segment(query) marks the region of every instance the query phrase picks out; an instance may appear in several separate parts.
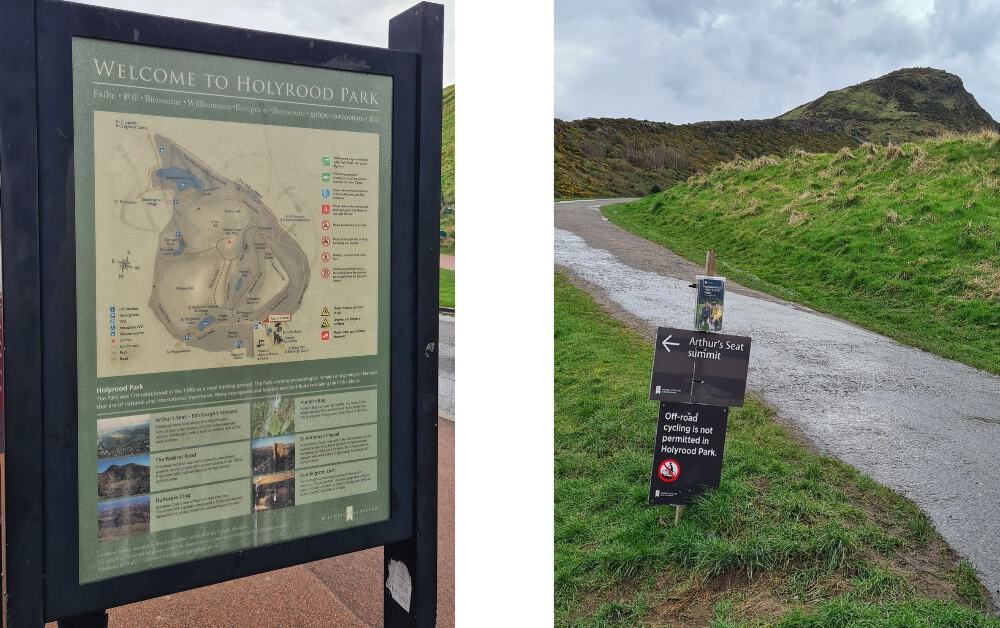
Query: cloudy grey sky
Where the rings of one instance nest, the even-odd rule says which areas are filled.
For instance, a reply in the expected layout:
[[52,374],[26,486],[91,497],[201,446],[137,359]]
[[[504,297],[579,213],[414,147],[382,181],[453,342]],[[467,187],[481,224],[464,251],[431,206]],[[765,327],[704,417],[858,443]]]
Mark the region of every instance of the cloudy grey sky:
[[[84,3],[254,29],[373,46],[387,46],[388,20],[415,4],[418,0],[176,0],[167,3],[161,0],[78,0]],[[454,12],[455,0],[434,0],[445,6],[445,38],[444,85],[454,84]]]
[[983,0],[754,0],[555,0],[555,88],[556,116],[567,120],[588,117],[628,117],[678,123],[707,120],[773,117],[831,90],[865,81],[901,67],[930,66],[958,74],[982,106],[998,119],[1000,112],[1000,3]]

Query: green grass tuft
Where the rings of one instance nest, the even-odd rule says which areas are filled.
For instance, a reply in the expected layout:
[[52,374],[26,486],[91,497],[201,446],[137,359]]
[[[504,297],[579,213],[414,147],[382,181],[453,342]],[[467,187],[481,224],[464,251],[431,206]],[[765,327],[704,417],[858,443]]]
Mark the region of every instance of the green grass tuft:
[[441,164],[441,194],[442,204],[446,206],[453,206],[455,202],[455,85],[451,85],[443,89],[442,98],[442,131]]
[[441,159],[441,202],[443,207],[452,208],[449,212],[442,211],[440,222],[440,229],[448,235],[441,240],[441,253],[455,254],[455,94],[455,84],[444,88],[442,96],[442,136]]
[[455,308],[455,279],[453,270],[441,268],[439,271],[439,305],[443,307]]

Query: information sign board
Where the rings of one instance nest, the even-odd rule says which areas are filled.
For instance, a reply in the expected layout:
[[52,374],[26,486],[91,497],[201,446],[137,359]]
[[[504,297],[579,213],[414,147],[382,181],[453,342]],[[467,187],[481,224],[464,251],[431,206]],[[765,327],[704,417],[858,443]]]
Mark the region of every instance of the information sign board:
[[673,402],[660,402],[649,487],[648,501],[652,505],[685,505],[707,489],[719,487],[729,408]]
[[[76,218],[80,581],[86,582],[222,553],[388,519],[389,284],[392,81],[389,77],[170,50],[83,38],[73,38]],[[331,228],[334,234],[327,247],[320,241]]]
[[748,369],[751,338],[747,337],[660,327],[657,332],[649,391],[649,400],[680,402],[735,407],[743,406]]
[[442,6],[421,2],[389,22],[390,48],[366,47],[146,15],[53,0],[5,4],[0,19],[0,79],[10,86],[0,97],[4,314],[8,393],[4,399],[5,434],[18,444],[6,453],[5,619],[10,626],[40,626],[48,620],[98,616],[109,607],[379,545],[411,587],[404,603],[386,593],[385,620],[393,625],[434,625],[436,580],[436,376],[437,312]]

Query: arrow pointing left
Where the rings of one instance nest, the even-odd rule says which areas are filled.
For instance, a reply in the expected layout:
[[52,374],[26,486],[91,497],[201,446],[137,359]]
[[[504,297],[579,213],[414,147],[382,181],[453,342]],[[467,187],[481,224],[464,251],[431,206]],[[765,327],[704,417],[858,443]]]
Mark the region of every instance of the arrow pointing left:
[[669,354],[670,351],[670,346],[679,346],[679,342],[669,342],[672,336],[673,335],[669,335],[665,338],[664,338],[661,344],[666,349]]

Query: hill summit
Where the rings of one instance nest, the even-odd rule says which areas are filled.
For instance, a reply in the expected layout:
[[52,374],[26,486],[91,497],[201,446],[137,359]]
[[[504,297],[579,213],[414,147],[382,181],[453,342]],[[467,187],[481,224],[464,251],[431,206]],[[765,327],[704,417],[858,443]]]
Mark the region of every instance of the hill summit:
[[657,188],[665,188],[731,159],[787,154],[797,149],[812,152],[831,152],[865,142],[900,143],[952,132],[961,133],[983,129],[999,130],[1000,126],[965,88],[960,77],[934,68],[904,68],[865,82],[833,91],[772,119],[707,122],[680,125],[627,119],[555,120],[555,196],[560,197],[642,196]]
[[840,123],[848,134],[860,140],[881,143],[911,141],[920,137],[939,135],[945,132],[969,132],[987,128],[997,130],[998,124],[965,88],[961,78],[945,71],[931,68],[904,68],[862,83],[830,92],[812,102],[799,106],[777,118],[785,120],[819,119]]

